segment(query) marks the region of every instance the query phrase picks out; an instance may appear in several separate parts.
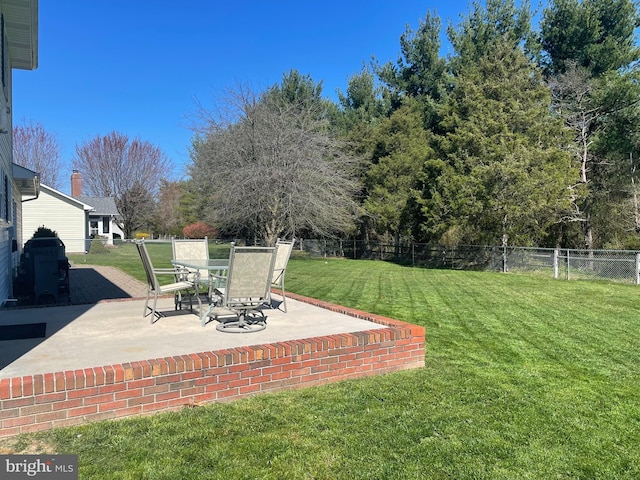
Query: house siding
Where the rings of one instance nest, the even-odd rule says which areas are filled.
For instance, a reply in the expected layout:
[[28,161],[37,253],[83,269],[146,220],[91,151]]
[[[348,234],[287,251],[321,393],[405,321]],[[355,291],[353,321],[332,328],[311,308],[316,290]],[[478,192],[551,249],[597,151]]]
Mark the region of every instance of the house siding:
[[0,306],[10,297],[12,290],[12,266],[10,261],[11,257],[10,248],[10,227],[6,222],[2,221],[0,227],[0,257],[2,260],[0,266]]
[[[15,220],[13,216],[13,204],[15,200],[20,204],[21,196],[15,197],[12,167],[12,134],[0,133],[0,198],[2,202],[0,220],[0,307],[12,294],[13,273],[14,268],[13,257],[11,253],[11,243],[15,230]],[[7,109],[7,98],[11,98],[11,81],[12,77],[10,68],[6,68],[4,85],[0,84],[1,91],[0,98],[0,109]],[[5,213],[4,183],[5,175],[9,180],[9,212]],[[6,58],[1,64],[8,65],[9,63]],[[7,51],[0,49],[0,57]],[[12,131],[11,124],[8,131]]]
[[23,242],[29,240],[40,226],[44,226],[55,231],[64,244],[67,253],[84,253],[87,247],[87,215],[81,203],[77,203],[69,197],[64,196],[42,185],[39,199],[23,203],[22,232]]
[[[5,301],[12,296],[13,277],[19,256],[19,251],[12,251],[13,240],[18,240],[18,250],[21,244],[21,231],[18,227],[18,223],[21,218],[22,196],[13,178],[12,131],[12,110],[6,108],[12,106],[12,75],[14,67],[31,71],[37,67],[37,14],[38,4],[37,0],[24,0],[7,5],[0,2],[0,26],[0,64],[2,68],[0,86],[0,110],[8,113],[7,133],[0,133],[0,172],[2,184],[2,193],[0,197],[3,203],[3,214],[0,220],[0,306],[4,305]],[[5,193],[5,177],[7,182]]]
[[21,246],[23,245],[22,234],[22,203],[18,200],[14,200],[22,198],[19,192],[16,188],[14,194],[13,216],[14,224],[14,232],[17,245],[17,250],[12,252],[12,263],[13,279],[18,275],[19,260],[20,262]]

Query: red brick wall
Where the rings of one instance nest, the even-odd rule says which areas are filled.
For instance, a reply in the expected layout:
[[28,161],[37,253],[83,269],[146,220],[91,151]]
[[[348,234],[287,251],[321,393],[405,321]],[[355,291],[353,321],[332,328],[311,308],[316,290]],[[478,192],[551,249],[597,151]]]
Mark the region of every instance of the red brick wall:
[[141,415],[202,403],[231,400],[258,393],[303,387],[351,378],[355,378],[424,366],[425,344],[425,328],[383,317],[291,294],[292,298],[384,325],[381,329],[311,338],[249,347],[243,347],[78,370],[33,375],[0,380],[0,437],[14,436],[23,433],[102,420]]

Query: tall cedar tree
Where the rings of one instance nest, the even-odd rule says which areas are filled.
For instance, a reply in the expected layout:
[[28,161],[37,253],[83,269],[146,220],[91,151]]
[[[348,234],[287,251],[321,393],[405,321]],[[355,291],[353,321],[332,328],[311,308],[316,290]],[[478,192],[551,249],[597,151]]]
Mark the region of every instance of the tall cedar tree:
[[572,203],[567,185],[576,173],[572,168],[570,156],[562,149],[568,140],[560,123],[551,115],[548,89],[543,85],[540,73],[521,49],[508,39],[496,39],[493,50],[480,56],[473,62],[460,64],[455,86],[444,108],[443,126],[448,132],[439,139],[439,158],[426,162],[423,177],[423,193],[419,200],[424,218],[421,233],[430,240],[444,240],[454,231],[467,242],[479,244],[542,244],[551,226],[561,221]]
[[365,176],[365,183],[368,194],[363,207],[374,231],[379,235],[394,237],[396,245],[401,238],[410,234],[411,216],[409,203],[413,186],[424,162],[432,154],[430,144],[431,134],[423,127],[423,118],[417,102],[413,102],[413,108],[407,105],[395,111],[390,118],[382,122],[377,129],[374,136],[376,143],[372,160]]

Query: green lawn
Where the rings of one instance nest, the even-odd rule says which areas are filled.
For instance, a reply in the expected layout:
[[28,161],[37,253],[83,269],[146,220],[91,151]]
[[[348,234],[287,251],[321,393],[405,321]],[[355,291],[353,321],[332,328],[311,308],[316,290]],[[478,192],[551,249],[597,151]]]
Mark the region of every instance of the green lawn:
[[[147,417],[46,432],[22,438],[18,446],[26,446],[40,439],[60,453],[79,453],[81,479],[358,479],[573,478],[594,479],[640,478],[640,287],[598,282],[570,282],[520,275],[411,268],[380,262],[293,257],[290,263],[285,284],[290,291],[426,326],[426,364],[425,368],[289,392],[262,395],[226,404],[218,404]],[[163,246],[153,246],[153,259],[164,257]],[[135,262],[128,261],[125,269],[131,273]]]
[[[84,255],[80,254],[68,253],[67,256],[70,262],[79,264],[84,263],[99,265],[113,266],[117,267],[141,281],[146,282],[145,275],[140,258],[135,245],[131,243],[127,243],[116,247],[107,249],[105,253]],[[171,242],[146,242],[147,248],[154,264],[154,268],[164,268],[171,267],[172,249]],[[220,244],[210,243],[209,248],[210,254],[210,258],[228,258],[229,254],[229,244]]]

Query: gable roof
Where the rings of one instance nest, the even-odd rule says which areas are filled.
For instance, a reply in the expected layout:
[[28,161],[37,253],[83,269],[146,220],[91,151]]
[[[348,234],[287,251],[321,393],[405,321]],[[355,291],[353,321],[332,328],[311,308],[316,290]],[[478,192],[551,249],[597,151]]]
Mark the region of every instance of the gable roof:
[[42,192],[45,192],[62,200],[68,203],[73,204],[81,208],[86,211],[93,211],[94,207],[81,201],[80,199],[74,198],[63,193],[44,184],[40,184],[40,188]]
[[116,205],[114,198],[110,197],[96,197],[80,196],[76,199],[84,203],[92,206],[94,210],[91,215],[110,215],[119,216],[119,212]]

